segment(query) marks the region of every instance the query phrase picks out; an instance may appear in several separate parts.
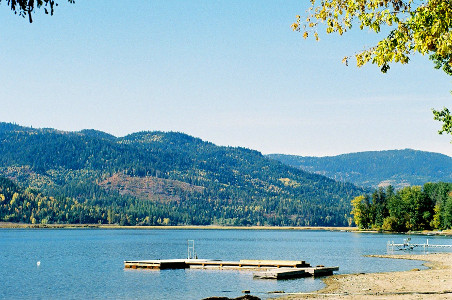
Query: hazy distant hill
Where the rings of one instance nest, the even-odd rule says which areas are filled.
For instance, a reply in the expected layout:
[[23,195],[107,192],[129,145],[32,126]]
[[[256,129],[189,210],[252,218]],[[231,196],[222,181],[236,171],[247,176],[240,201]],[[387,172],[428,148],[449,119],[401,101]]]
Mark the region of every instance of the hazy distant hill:
[[[84,217],[80,210],[92,212],[93,217],[86,219],[91,222],[153,225],[160,224],[221,224],[244,225],[252,224],[287,225],[347,225],[351,198],[364,192],[352,184],[340,183],[326,177],[299,170],[263,156],[260,152],[238,147],[221,147],[181,133],[171,132],[140,132],[118,138],[106,133],[94,130],[83,130],[79,132],[66,132],[53,129],[35,129],[0,122],[0,174],[17,182],[24,188],[31,187],[43,192],[47,196],[58,197],[69,203],[68,197],[77,202],[63,206],[71,210],[67,216],[60,206],[55,216],[40,216],[48,222],[73,222]],[[19,220],[20,212],[9,215],[9,221]],[[46,202],[41,201],[41,205],[47,204],[54,207],[58,201],[51,200]],[[35,218],[38,211],[33,211]]]
[[427,182],[436,182],[441,181],[452,182],[452,158],[443,154],[407,149],[403,150],[373,151],[346,154],[328,157],[307,157],[291,155],[275,154],[268,155],[268,157],[280,161],[287,165],[311,172],[324,175],[333,179],[342,181],[351,182],[360,186],[369,186],[373,187],[389,185],[390,184],[397,188],[409,185],[422,185]]

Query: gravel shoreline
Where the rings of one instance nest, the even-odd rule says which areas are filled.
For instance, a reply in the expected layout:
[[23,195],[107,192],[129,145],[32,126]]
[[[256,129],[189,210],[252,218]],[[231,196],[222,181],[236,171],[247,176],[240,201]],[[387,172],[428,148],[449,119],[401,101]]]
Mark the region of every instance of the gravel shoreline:
[[404,259],[425,261],[424,265],[430,268],[425,270],[414,269],[410,271],[398,272],[335,275],[324,279],[326,287],[318,291],[310,293],[300,293],[288,295],[279,299],[390,299],[452,299],[452,253],[439,253],[437,254],[411,255],[374,255],[373,257]]

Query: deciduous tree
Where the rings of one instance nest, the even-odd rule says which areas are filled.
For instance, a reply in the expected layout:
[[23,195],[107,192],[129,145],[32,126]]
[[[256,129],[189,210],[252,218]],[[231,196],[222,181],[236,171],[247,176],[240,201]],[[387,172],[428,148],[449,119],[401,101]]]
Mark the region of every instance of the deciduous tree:
[[[355,54],[356,61],[359,68],[369,62],[378,66],[385,74],[390,68],[390,63],[400,63],[405,64],[409,62],[411,56],[416,53],[424,55],[430,55],[430,59],[435,63],[435,67],[444,70],[447,74],[452,75],[452,0],[423,0],[419,1],[407,0],[310,0],[311,5],[307,12],[307,16],[297,16],[296,22],[292,24],[293,30],[302,32],[304,39],[312,35],[318,40],[318,25],[321,23],[325,24],[327,34],[336,33],[341,35],[356,26],[362,29],[367,28],[378,33],[385,27],[389,27],[389,33],[378,44]],[[434,111],[435,119],[443,122],[443,129],[439,132],[452,134],[452,122],[450,113],[446,108],[441,111]],[[347,65],[350,57],[345,57],[343,60]]]
[[355,224],[360,228],[363,229],[369,229],[372,224],[372,222],[370,214],[370,206],[369,199],[367,195],[362,195],[357,197],[356,197],[351,201],[352,207],[353,208],[351,213],[354,217]]

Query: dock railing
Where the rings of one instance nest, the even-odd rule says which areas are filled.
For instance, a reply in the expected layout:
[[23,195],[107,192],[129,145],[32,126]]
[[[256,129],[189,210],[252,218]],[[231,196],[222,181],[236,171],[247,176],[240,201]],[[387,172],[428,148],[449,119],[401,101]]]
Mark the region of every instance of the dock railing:
[[188,240],[187,243],[187,259],[197,259],[197,256],[195,250],[195,244],[194,240]]
[[392,252],[396,249],[397,250],[413,250],[416,248],[423,248],[424,251],[430,248],[451,248],[452,250],[452,245],[438,244],[430,244],[428,239],[427,238],[426,243],[411,243],[411,238],[403,239],[403,243],[394,243],[394,241],[388,241],[387,244],[387,250],[388,252]]

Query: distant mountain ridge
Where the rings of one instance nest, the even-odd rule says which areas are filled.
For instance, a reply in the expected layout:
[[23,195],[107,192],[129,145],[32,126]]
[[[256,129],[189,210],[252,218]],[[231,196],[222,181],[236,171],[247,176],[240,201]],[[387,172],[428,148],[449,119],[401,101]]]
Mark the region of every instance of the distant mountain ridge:
[[318,174],[321,174],[333,179],[346,182],[350,182],[363,187],[374,187],[392,185],[397,188],[399,188],[410,185],[422,185],[427,182],[452,182],[452,157],[443,154],[409,149],[399,150],[372,151],[344,154],[336,156],[320,157],[306,157],[293,155],[275,154],[266,155],[268,157],[277,160],[287,165]]
[[[349,224],[350,200],[365,191],[349,183],[340,183],[326,177],[290,167],[266,157],[257,151],[239,147],[222,147],[179,132],[142,131],[121,138],[96,130],[84,130],[76,132],[68,132],[49,128],[41,129],[30,128],[8,123],[0,123],[0,175],[10,178],[25,188],[37,189],[50,197],[75,199],[71,207],[83,207],[78,210],[74,208],[69,212],[59,211],[52,215],[45,215],[38,209],[32,212],[36,222],[67,222],[86,218],[79,213],[80,209],[90,212],[88,220],[92,222],[143,225],[217,224],[222,225],[320,225],[341,226]],[[13,211],[8,217],[9,221],[23,218]],[[23,208],[15,207],[19,212]]]

